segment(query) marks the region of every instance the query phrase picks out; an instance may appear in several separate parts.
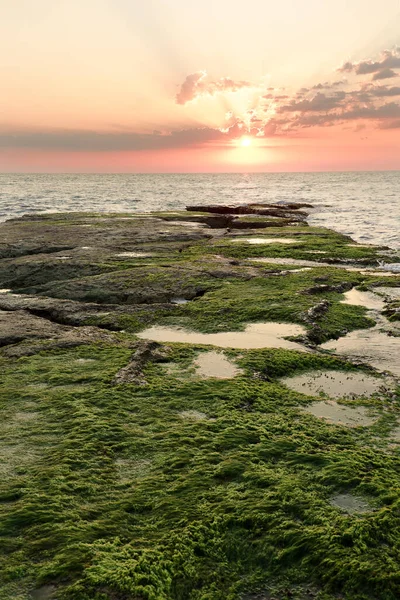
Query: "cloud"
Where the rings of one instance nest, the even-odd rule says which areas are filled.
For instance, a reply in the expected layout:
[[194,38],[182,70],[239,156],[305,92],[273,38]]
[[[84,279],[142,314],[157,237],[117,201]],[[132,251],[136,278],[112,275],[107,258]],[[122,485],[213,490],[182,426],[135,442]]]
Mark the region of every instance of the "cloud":
[[[150,133],[135,132],[122,125],[114,125],[114,130],[107,131],[69,130],[5,130],[0,128],[0,148],[31,150],[77,152],[120,152],[153,151],[174,149],[199,148],[209,145],[228,145],[232,139],[247,135],[263,138],[275,136],[299,136],[308,128],[330,127],[339,124],[358,131],[368,124],[379,129],[400,129],[400,102],[394,101],[400,94],[400,84],[394,85],[364,81],[358,87],[342,79],[335,81],[325,81],[291,91],[283,87],[267,87],[265,83],[258,86],[242,80],[237,81],[229,77],[212,80],[203,69],[187,75],[176,96],[176,103],[183,106],[202,96],[213,96],[249,88],[252,93],[252,102],[238,113],[233,112],[235,107],[243,102],[231,103],[229,99],[224,97],[224,117],[212,127],[190,126],[175,130],[166,123]],[[340,71],[359,74],[371,74],[376,82],[394,77],[400,61],[400,49],[396,48],[391,51],[384,51],[378,61],[365,60],[358,63],[347,62],[341,67]]]
[[[374,106],[354,105],[341,110],[322,115],[313,115],[301,114],[292,124],[292,126],[302,127],[323,126],[330,126],[338,122],[364,120],[379,121],[400,119],[400,105],[394,102],[390,102],[379,106]],[[380,123],[378,128],[382,128]]]
[[397,76],[396,72],[393,69],[389,68],[385,68],[375,73],[372,78],[373,81],[385,79],[392,78]]
[[200,85],[201,87],[201,82],[206,78],[207,74],[205,71],[198,71],[200,72],[193,73],[187,76],[185,80],[182,84],[180,89],[176,96],[176,103],[183,105],[192,100],[197,96]]
[[203,127],[205,128],[192,128],[177,130],[166,133],[154,132],[150,134],[144,134],[132,132],[102,132],[79,130],[26,131],[22,130],[0,132],[0,148],[27,149],[50,151],[66,151],[103,152],[126,151],[138,151],[186,148],[200,146],[209,142],[223,141],[227,136],[218,129]]
[[346,78],[332,82],[329,82],[319,83],[311,87],[312,90],[320,90],[324,89],[327,90],[332,89],[339,86],[345,85],[347,82]]
[[229,77],[224,77],[215,81],[209,80],[208,76],[206,71],[198,71],[187,76],[176,96],[176,100],[177,104],[184,105],[192,101],[201,96],[212,95],[219,93],[230,92],[235,92],[241,89],[253,87],[251,83],[247,81],[235,81]]
[[338,92],[332,96],[328,96],[324,93],[318,92],[310,99],[297,100],[293,99],[289,104],[283,105],[279,108],[278,112],[313,112],[328,111],[341,105],[342,102],[345,97],[345,92]]
[[379,128],[382,129],[400,129],[400,119],[396,119],[398,120],[385,121],[381,123],[380,122]]
[[400,47],[396,47],[391,50],[385,50],[383,51],[379,60],[375,61],[369,59],[354,63],[348,61],[338,68],[338,72],[353,72],[359,75],[378,73],[387,69],[400,69]]
[[374,87],[367,91],[372,96],[379,97],[383,97],[400,96],[400,86],[388,87],[384,86],[380,86],[378,87]]

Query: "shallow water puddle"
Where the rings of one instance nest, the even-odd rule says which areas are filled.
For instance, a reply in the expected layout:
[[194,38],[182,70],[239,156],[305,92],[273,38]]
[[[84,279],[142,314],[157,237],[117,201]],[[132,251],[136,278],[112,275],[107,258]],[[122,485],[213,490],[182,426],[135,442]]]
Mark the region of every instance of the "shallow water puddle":
[[13,415],[13,420],[20,423],[36,421],[39,417],[39,413],[35,412],[18,412]]
[[378,325],[370,329],[356,330],[337,340],[331,340],[321,345],[322,349],[335,351],[336,353],[346,357],[355,358],[367,363],[381,371],[388,371],[396,375],[400,376],[400,337],[392,336],[381,330],[382,324]]
[[206,420],[209,418],[206,414],[199,411],[193,410],[186,410],[188,411],[183,411],[179,413],[179,415],[182,419],[186,420],[199,421]]
[[238,367],[224,356],[224,354],[213,351],[201,353],[194,362],[197,374],[205,378],[231,379],[242,372]]
[[292,377],[288,377],[280,379],[281,383],[295,391],[309,395],[326,395],[332,398],[344,398],[369,397],[383,389],[383,380],[363,373],[347,372],[328,370],[330,371],[316,371],[306,373]]
[[342,494],[338,494],[332,497],[330,503],[334,506],[351,515],[353,514],[360,513],[372,512],[374,510],[367,501],[361,498],[352,495],[348,493],[344,493]]
[[315,261],[299,259],[285,258],[259,257],[257,258],[248,258],[247,260],[254,262],[275,264],[280,265],[289,265],[307,267],[328,267],[337,266],[332,264]]
[[365,247],[369,248],[373,248],[373,246],[372,244],[362,243],[349,243],[351,244],[346,244],[347,247],[361,248],[365,248]]
[[333,400],[327,400],[314,403],[302,409],[303,411],[313,415],[330,423],[350,427],[367,426],[371,425],[376,421],[377,417],[372,417],[368,415],[369,411],[363,407],[351,407],[340,405]]
[[83,365],[93,363],[97,361],[95,359],[85,358],[79,358],[74,360],[75,363],[81,364]]
[[32,591],[31,596],[32,600],[51,600],[56,590],[56,587],[52,585],[46,585],[39,588],[37,589]]
[[139,252],[122,252],[114,255],[117,257],[126,258],[145,258],[154,256],[154,254],[153,253]]
[[240,237],[231,241],[234,242],[245,242],[251,244],[272,244],[276,243],[287,244],[299,243],[299,240],[287,238],[254,238],[256,237],[246,238]]
[[355,288],[353,288],[344,294],[345,299],[340,302],[343,304],[348,304],[353,305],[362,306],[368,309],[381,311],[384,307],[384,302],[382,298],[376,294],[372,292],[366,291],[360,291]]
[[126,483],[130,482],[135,479],[146,475],[149,471],[152,465],[152,461],[149,459],[121,459],[116,459],[115,463],[118,471],[118,475],[121,482]]
[[399,425],[393,429],[390,434],[389,438],[397,443],[400,443],[400,425]]
[[247,258],[248,261],[271,264],[301,266],[315,268],[321,267],[340,268],[350,272],[357,272],[365,274],[365,275],[390,277],[399,276],[399,272],[392,272],[385,270],[376,270],[359,266],[352,265],[348,265],[344,263],[330,263],[319,261],[314,261],[303,259],[284,258],[264,257],[257,257],[253,258]]
[[398,277],[400,273],[393,273],[395,272],[377,270],[351,266],[344,266],[345,270],[351,272],[356,272],[371,276],[382,277]]
[[271,323],[255,323],[248,325],[244,331],[230,332],[224,332],[209,334],[194,332],[179,328],[156,326],[147,329],[137,334],[139,338],[162,342],[173,342],[191,344],[202,344],[228,348],[252,349],[272,347],[273,348],[283,348],[296,350],[304,352],[310,352],[310,350],[298,343],[283,339],[284,337],[302,335],[306,333],[305,328],[299,325],[294,324],[270,322]]
[[392,300],[400,299],[400,287],[385,287],[381,286],[383,287],[376,287],[375,290],[380,293],[386,296]]

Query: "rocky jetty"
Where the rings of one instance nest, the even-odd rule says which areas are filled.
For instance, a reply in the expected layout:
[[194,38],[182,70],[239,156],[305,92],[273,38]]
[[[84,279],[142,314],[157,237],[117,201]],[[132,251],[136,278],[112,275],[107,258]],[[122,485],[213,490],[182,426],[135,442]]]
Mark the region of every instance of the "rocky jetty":
[[37,598],[68,600],[181,600],[320,599],[392,600],[400,596],[400,585],[393,574],[400,565],[398,467],[400,447],[399,297],[400,275],[380,269],[382,248],[355,244],[350,238],[330,230],[307,226],[309,204],[245,204],[238,206],[191,206],[185,211],[144,214],[32,214],[0,225],[0,349],[2,422],[0,440],[2,494],[0,506],[2,536],[0,598],[26,600]]

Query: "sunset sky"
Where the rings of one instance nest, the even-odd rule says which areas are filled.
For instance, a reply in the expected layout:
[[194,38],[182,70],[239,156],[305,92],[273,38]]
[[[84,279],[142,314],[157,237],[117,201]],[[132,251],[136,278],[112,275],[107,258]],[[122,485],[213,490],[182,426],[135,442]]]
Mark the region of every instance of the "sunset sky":
[[185,172],[375,170],[400,169],[400,0],[135,0],[0,0],[0,171],[57,172]]

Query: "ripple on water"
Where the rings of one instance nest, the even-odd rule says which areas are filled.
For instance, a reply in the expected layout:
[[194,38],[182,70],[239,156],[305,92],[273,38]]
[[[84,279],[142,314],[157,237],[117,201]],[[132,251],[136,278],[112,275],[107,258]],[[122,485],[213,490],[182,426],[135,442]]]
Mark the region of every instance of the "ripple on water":
[[137,334],[139,338],[162,342],[173,342],[191,344],[202,344],[228,348],[254,349],[271,347],[274,348],[282,348],[296,350],[304,352],[310,352],[307,348],[298,343],[283,339],[286,337],[306,334],[305,328],[299,325],[286,323],[268,322],[270,323],[255,323],[248,325],[244,331],[223,332],[207,334],[190,331],[180,328],[154,326],[143,331]]

